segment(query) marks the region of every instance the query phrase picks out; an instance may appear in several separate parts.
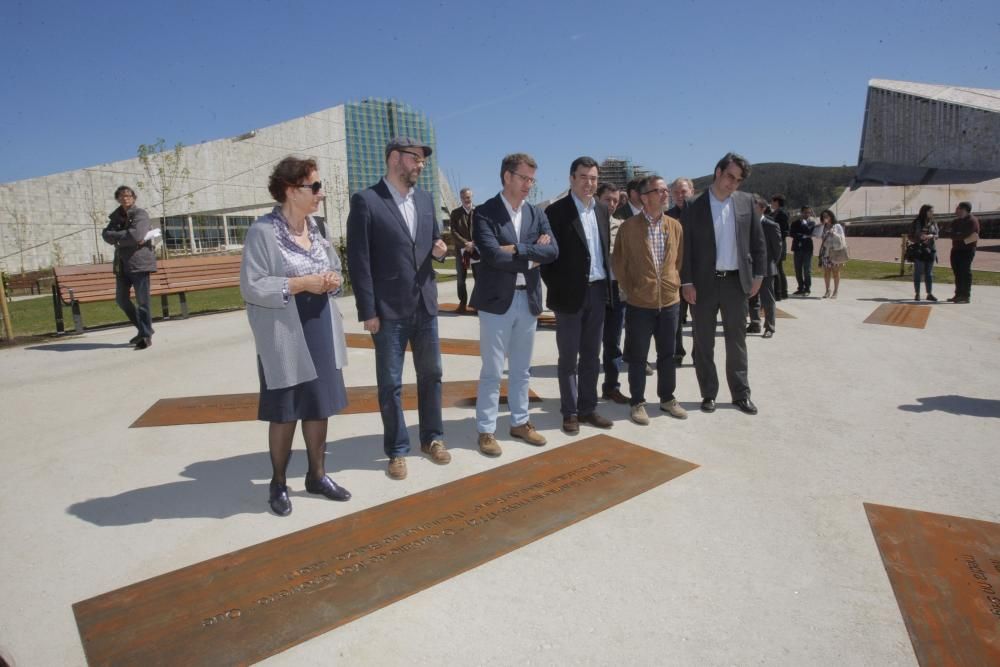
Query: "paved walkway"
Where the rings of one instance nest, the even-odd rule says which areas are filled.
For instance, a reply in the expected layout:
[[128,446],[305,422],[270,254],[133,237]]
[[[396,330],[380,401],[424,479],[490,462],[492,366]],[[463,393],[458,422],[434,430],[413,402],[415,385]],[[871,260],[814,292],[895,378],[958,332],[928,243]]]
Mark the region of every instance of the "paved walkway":
[[[1000,288],[975,288],[971,306],[936,304],[925,330],[863,324],[880,302],[910,297],[907,283],[845,281],[838,300],[796,299],[780,305],[797,319],[780,319],[774,339],[750,338],[751,380],[760,415],[749,418],[729,406],[723,393],[716,414],[701,414],[693,368],[680,368],[677,396],[692,413],[686,422],[656,414],[649,428],[629,423],[626,406],[601,406],[615,422],[612,435],[700,465],[678,479],[264,661],[270,665],[370,664],[391,665],[631,664],[638,665],[916,665],[915,656],[861,503],[870,502],[1000,522],[1000,407],[998,337]],[[331,424],[328,460],[334,478],[355,493],[350,503],[337,504],[301,493],[306,457],[298,440],[290,474],[295,512],[283,520],[267,513],[266,427],[254,422],[134,429],[127,426],[159,398],[254,391],[257,383],[252,344],[244,313],[235,312],[159,323],[153,349],[136,353],[126,346],[127,329],[102,330],[0,353],[0,456],[5,470],[0,515],[4,533],[0,559],[4,604],[0,606],[0,650],[21,665],[82,665],[84,658],[71,607],[74,602],[537,453],[537,449],[507,439],[505,414],[499,424],[504,456],[494,461],[477,453],[472,408],[445,409],[446,434],[455,459],[443,468],[412,455],[409,479],[398,483],[385,477],[378,415],[335,416]],[[554,331],[538,333],[532,389],[546,399],[531,417],[555,448],[572,441],[560,431]],[[352,348],[345,378],[350,385],[374,385],[373,352]],[[476,339],[479,325],[474,317],[441,316],[441,336]],[[445,356],[446,380],[475,380],[480,367],[476,357]],[[349,331],[360,332],[351,300],[343,301]],[[441,285],[443,301],[455,300],[452,283]]]
[[[893,262],[898,263],[900,259],[901,243],[900,238],[848,237],[849,250],[852,258],[878,261]],[[985,239],[978,243],[973,269],[988,271],[1000,271],[1000,239]],[[950,240],[938,241],[939,261],[942,266],[949,267]]]

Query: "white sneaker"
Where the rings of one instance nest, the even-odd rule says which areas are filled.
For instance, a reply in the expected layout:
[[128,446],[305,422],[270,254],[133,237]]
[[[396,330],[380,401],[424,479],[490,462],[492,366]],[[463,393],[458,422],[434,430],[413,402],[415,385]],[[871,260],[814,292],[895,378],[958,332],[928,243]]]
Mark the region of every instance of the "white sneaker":
[[645,409],[644,404],[639,404],[631,407],[630,412],[630,419],[635,423],[641,425],[649,425],[650,421]]

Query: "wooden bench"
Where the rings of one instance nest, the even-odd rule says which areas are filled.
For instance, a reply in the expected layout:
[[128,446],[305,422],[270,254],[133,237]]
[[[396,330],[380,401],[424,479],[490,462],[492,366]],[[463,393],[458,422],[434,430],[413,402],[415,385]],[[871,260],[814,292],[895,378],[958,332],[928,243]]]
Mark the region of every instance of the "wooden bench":
[[[150,275],[150,296],[160,296],[163,318],[169,318],[168,295],[179,294],[182,318],[189,316],[185,293],[239,285],[241,255],[226,255],[170,259],[158,261],[158,270]],[[71,307],[76,332],[82,332],[84,328],[79,304],[85,303],[116,300],[116,280],[111,263],[58,267],[54,269],[55,282],[52,288],[57,333],[64,333],[63,304]]]

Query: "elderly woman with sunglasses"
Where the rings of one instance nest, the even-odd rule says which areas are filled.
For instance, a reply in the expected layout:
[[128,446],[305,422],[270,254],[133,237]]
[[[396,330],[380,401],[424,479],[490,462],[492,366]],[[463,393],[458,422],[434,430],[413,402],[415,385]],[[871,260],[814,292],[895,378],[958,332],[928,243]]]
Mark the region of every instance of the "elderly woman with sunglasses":
[[286,477],[296,425],[300,420],[309,460],[304,490],[334,500],[347,501],[352,495],[325,475],[325,455],[328,418],[347,406],[347,397],[341,368],[346,364],[346,347],[341,314],[333,298],[341,287],[341,267],[338,255],[323,236],[311,216],[324,198],[315,160],[288,157],[276,164],[267,187],[279,205],[253,223],[245,239],[240,285],[255,343],[260,387],[258,419],[269,422],[268,442],[273,472],[269,489],[269,504],[275,515],[286,516],[292,512]]

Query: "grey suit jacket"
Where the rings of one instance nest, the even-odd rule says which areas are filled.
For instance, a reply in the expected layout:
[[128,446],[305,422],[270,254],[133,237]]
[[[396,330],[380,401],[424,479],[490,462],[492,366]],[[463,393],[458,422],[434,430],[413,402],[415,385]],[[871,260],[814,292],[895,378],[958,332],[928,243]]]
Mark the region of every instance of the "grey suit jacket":
[[[540,267],[529,268],[531,261],[546,265],[558,257],[558,247],[544,212],[531,204],[525,203],[522,207],[520,236],[516,235],[506,207],[499,194],[474,209],[473,239],[480,253],[481,259],[470,304],[478,310],[494,314],[505,314],[513,301],[517,273],[524,273],[530,311],[537,316],[542,310]],[[540,245],[535,242],[543,233],[553,238],[550,244]],[[517,256],[499,249],[504,245],[516,245]]]
[[[283,258],[274,233],[271,213],[258,219],[250,228],[245,239],[241,266],[240,287],[241,294],[247,305],[247,315],[254,337],[255,347],[263,369],[266,387],[272,389],[292,386],[315,379],[317,374],[307,347],[294,297],[285,302],[283,291],[287,283]],[[342,314],[332,297],[330,301],[336,367],[341,368],[348,362]],[[331,246],[328,250],[332,271],[341,272],[341,264],[336,251]]]
[[[707,289],[715,278],[716,242],[708,188],[703,193],[685,207],[681,220],[684,231],[684,251],[681,278],[682,284],[693,284],[696,290]],[[744,293],[751,293],[753,277],[764,277],[766,268],[766,252],[761,223],[754,210],[752,195],[736,191],[733,196],[739,275]]]
[[381,180],[375,185],[352,195],[347,225],[347,244],[348,266],[357,307],[359,322],[374,318],[401,319],[413,314],[421,302],[429,315],[436,316],[438,311],[436,277],[432,264],[432,248],[440,235],[430,193],[417,188],[413,191],[417,218],[415,238],[411,238],[408,228],[385,182]]

